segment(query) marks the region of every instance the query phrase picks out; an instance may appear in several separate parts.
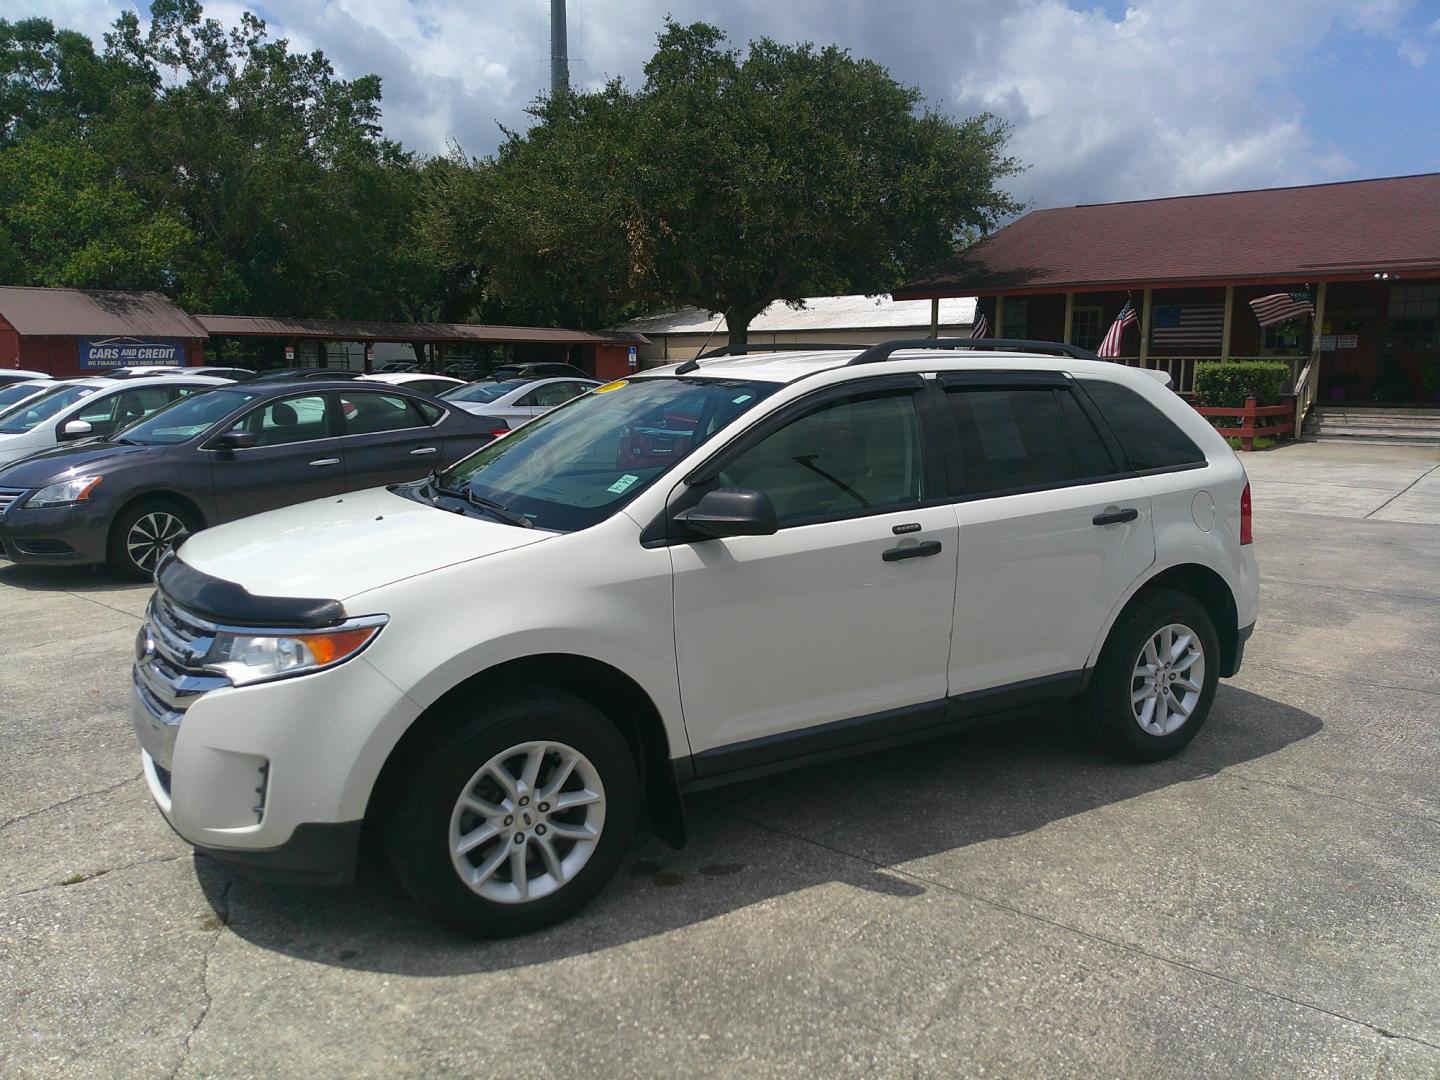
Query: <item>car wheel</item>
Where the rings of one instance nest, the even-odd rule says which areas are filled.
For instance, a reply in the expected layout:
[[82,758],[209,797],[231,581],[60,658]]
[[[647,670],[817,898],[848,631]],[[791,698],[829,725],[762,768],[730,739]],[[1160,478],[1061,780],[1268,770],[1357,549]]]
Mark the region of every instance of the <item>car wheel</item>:
[[188,535],[197,530],[198,524],[192,513],[173,503],[155,500],[143,502],[129,509],[118,518],[111,530],[108,560],[111,567],[128,576],[144,580],[152,578],[159,560],[167,551],[183,542]]
[[594,897],[615,872],[633,835],[640,803],[637,769],[628,744],[605,715],[584,700],[561,691],[537,690],[506,694],[475,707],[459,707],[457,720],[407,764],[405,788],[385,823],[389,859],[402,886],[439,920],[470,934],[496,938],[534,930],[567,918]]
[[1208,716],[1218,682],[1219,652],[1216,632],[1206,609],[1190,595],[1166,589],[1155,589],[1141,595],[1113,626],[1092,679],[1081,713],[1092,736],[1106,749],[1135,761],[1156,761],[1176,754],[1193,739]]

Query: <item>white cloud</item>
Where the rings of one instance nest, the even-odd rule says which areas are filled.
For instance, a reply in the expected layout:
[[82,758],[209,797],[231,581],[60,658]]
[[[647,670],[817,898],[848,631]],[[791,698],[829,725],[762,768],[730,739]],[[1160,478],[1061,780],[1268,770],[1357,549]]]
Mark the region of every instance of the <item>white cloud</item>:
[[[895,77],[920,86],[934,106],[960,115],[987,108],[1014,124],[1013,152],[1032,166],[1013,186],[1020,196],[1043,205],[1312,181],[1354,173],[1354,164],[1309,133],[1302,103],[1286,92],[1286,79],[1308,63],[1328,34],[1370,35],[1392,42],[1412,64],[1423,49],[1396,32],[1413,0],[1132,0],[1122,15],[1112,16],[1086,0],[1015,0],[915,0],[903,5],[841,0],[569,0],[572,53],[576,85],[595,86],[613,74],[636,82],[664,16],[716,22],[739,44],[757,36],[840,44],[888,65]],[[545,89],[548,77],[548,0],[485,0],[467,5],[437,0],[276,0],[257,6],[275,31],[304,48],[323,48],[343,75],[382,74],[386,131],[416,149],[439,152],[451,138],[472,152],[488,152],[500,142],[497,124],[524,126],[524,106]],[[116,3],[52,0],[39,6],[57,22],[99,35],[120,8]],[[35,0],[0,0],[0,18],[32,13]],[[227,14],[238,0],[222,0]]]
[[1397,50],[1401,57],[1414,67],[1423,67],[1427,61],[1429,54],[1427,49],[1412,39],[1406,38],[1399,43]]

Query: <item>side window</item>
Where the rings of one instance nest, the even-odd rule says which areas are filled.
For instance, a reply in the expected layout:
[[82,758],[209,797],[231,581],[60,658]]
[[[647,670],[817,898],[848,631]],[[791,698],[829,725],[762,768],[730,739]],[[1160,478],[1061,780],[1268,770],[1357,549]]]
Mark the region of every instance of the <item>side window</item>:
[[732,461],[719,476],[720,485],[758,489],[770,495],[782,527],[827,519],[898,510],[921,502],[925,497],[919,432],[913,392],[891,391],[832,401],[786,424]]
[[1096,380],[1082,380],[1082,385],[1112,430],[1132,468],[1138,471],[1165,468],[1205,462],[1205,455],[1194,442],[1155,406],[1133,391],[1116,383]]
[[1098,432],[1068,390],[1037,386],[1032,388],[982,388],[951,390],[947,395],[955,419],[961,447],[963,471],[963,487],[955,494],[978,495],[1062,485],[1113,474],[1116,470]]
[[429,402],[421,401],[413,401],[412,403],[417,409],[426,425],[434,425],[444,414],[445,410],[440,407]]
[[123,395],[118,393],[99,397],[90,401],[75,414],[74,419],[83,421],[93,424],[109,422],[114,418],[117,403]]
[[341,398],[346,434],[374,434],[422,426],[417,412],[412,409],[407,398],[379,393],[347,393]]
[[553,407],[564,403],[577,395],[579,388],[575,382],[564,382],[552,383],[539,387],[528,396],[530,404],[540,407]]
[[269,402],[256,408],[237,421],[231,430],[247,432],[254,435],[259,446],[273,445],[320,440],[331,436],[329,399],[323,393],[290,397]]

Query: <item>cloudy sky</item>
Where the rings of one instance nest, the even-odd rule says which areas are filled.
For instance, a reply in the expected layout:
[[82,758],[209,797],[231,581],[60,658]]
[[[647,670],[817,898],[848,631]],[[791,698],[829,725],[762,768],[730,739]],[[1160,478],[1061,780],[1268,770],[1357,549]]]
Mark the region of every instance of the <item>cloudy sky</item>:
[[[573,79],[578,86],[597,85],[610,75],[636,81],[664,16],[716,23],[738,44],[765,35],[786,41],[834,42],[886,64],[896,78],[918,85],[934,107],[960,116],[986,109],[1013,123],[1012,151],[1030,166],[1012,188],[1034,207],[1440,170],[1440,0],[1137,0],[1129,4],[1100,0],[908,0],[568,0]],[[501,125],[524,125],[523,107],[548,81],[548,0],[268,0],[248,6],[297,47],[323,49],[343,75],[382,74],[386,131],[414,149],[439,152],[450,139],[477,155],[495,149]],[[110,0],[0,0],[0,18],[40,14],[98,38],[124,4]],[[216,0],[206,10],[228,22],[247,4]]]

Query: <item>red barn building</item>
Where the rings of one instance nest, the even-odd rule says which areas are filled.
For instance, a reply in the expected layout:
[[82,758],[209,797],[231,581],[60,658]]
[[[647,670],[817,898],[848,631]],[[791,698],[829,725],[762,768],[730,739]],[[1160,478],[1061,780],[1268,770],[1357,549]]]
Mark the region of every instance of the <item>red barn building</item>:
[[195,365],[203,363],[204,328],[171,301],[159,293],[12,287],[0,287],[0,369],[32,369],[60,377],[103,374],[108,369],[129,366]]

